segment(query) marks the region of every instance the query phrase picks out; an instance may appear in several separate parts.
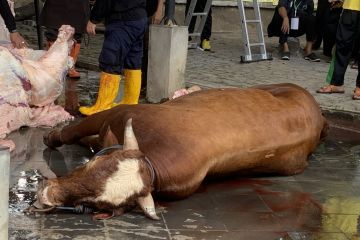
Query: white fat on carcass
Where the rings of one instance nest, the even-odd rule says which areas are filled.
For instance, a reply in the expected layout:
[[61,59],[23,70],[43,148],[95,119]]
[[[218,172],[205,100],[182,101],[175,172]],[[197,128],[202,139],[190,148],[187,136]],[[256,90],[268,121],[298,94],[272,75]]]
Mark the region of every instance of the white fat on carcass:
[[48,51],[40,51],[29,49],[13,49],[8,46],[0,46],[0,138],[4,138],[7,134],[24,126],[36,127],[41,126],[53,127],[60,122],[71,120],[73,117],[69,114],[60,106],[55,105],[54,102],[62,92],[66,73],[71,66],[72,60],[68,55],[72,42],[73,29],[69,26],[61,26],[58,38]]

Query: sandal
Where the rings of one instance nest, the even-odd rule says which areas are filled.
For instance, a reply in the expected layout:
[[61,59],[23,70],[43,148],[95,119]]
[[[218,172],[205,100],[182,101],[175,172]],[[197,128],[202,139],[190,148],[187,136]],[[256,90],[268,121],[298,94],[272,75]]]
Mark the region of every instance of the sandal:
[[354,91],[354,94],[352,98],[354,100],[360,100],[360,88],[357,87]]
[[318,93],[325,94],[329,94],[336,93],[343,94],[345,92],[343,88],[341,87],[343,86],[328,85],[323,87],[322,86],[319,90],[315,91]]

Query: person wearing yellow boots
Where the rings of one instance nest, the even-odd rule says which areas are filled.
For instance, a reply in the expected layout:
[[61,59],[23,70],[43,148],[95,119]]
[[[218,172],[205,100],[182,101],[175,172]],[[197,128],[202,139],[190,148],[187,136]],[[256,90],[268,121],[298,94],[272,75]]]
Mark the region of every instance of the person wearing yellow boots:
[[[97,0],[91,11],[90,18],[87,25],[87,32],[90,34],[96,34],[96,24],[105,19],[105,36],[101,52],[99,58],[99,67],[101,71],[99,89],[97,99],[94,105],[88,107],[83,106],[78,109],[84,115],[90,115],[110,108],[120,104],[137,104],[139,99],[141,83],[141,71],[143,48],[143,42],[144,34],[147,28],[147,23],[146,0],[133,0],[129,1],[123,0],[113,0],[103,1]],[[125,79],[124,94],[122,101],[119,103],[114,102],[118,94],[120,78],[120,74],[124,74]]]
[[74,78],[76,79],[80,78],[80,73],[75,69],[75,65],[80,51],[81,41],[84,33],[86,29],[86,25],[89,18],[90,8],[89,0],[46,0],[40,16],[40,24],[46,27],[45,36],[47,40],[46,48],[49,48],[56,39],[58,35],[58,29],[64,24],[70,25],[75,28],[74,40],[76,41],[73,46],[71,50],[69,55],[73,58],[74,62],[74,67],[69,70],[68,75],[70,78]]

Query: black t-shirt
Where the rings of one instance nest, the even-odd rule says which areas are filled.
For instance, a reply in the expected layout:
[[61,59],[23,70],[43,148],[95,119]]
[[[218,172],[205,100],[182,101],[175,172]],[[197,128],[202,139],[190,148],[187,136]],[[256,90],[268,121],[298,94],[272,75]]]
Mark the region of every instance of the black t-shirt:
[[105,18],[105,24],[114,20],[129,21],[133,21],[148,17],[147,16],[146,5],[147,0],[104,0],[100,1],[96,1],[91,11],[90,19],[92,23],[96,23],[100,22]]
[[156,11],[158,3],[158,0],[147,0],[146,3],[146,8],[148,17],[153,16]]
[[279,0],[278,7],[284,7],[287,9],[288,17],[295,17],[295,9],[297,9],[296,14],[297,17],[304,16],[309,16],[313,14],[314,8],[314,4],[313,0]]

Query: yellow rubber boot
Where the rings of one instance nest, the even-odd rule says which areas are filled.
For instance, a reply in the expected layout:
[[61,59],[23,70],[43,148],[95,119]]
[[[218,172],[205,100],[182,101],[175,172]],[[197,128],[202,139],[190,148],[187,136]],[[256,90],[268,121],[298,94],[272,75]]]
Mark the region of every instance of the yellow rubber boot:
[[141,70],[135,70],[125,69],[124,74],[125,76],[124,93],[123,97],[120,103],[115,104],[113,105],[126,104],[138,104],[140,94],[141,84]]
[[82,114],[87,116],[102,111],[109,109],[113,106],[113,103],[118,94],[120,79],[120,75],[101,72],[99,89],[97,98],[96,102],[93,106],[85,107],[84,106],[79,108],[79,110]]

